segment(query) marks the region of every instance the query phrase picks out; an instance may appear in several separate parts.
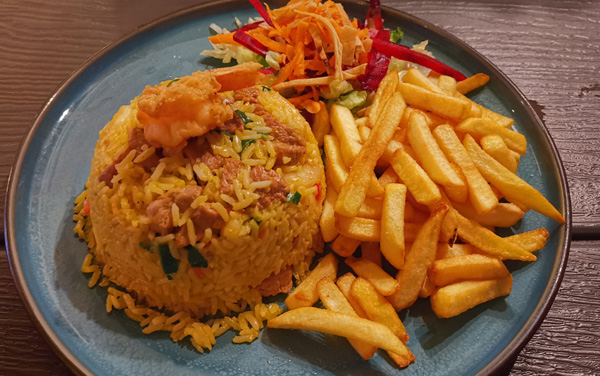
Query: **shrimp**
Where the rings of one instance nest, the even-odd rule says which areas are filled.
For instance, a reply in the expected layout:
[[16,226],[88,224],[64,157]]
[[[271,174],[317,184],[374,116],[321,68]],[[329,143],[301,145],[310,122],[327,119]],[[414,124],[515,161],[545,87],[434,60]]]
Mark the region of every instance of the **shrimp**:
[[224,103],[218,93],[222,87],[210,72],[196,72],[191,75],[172,81],[168,84],[163,84],[151,87],[147,86],[138,100],[138,106],[137,119],[143,127],[146,140],[155,147],[162,147],[166,149],[177,150],[183,148],[188,138],[200,136],[214,129],[219,125],[233,118],[233,111],[230,106]]

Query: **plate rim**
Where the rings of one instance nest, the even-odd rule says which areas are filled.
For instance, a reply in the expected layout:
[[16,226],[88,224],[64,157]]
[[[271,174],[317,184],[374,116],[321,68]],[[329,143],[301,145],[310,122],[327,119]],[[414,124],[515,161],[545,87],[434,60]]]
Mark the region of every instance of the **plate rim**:
[[[16,197],[19,179],[25,158],[32,140],[49,112],[57,100],[77,78],[98,60],[126,41],[164,23],[172,22],[203,10],[208,10],[215,14],[233,4],[249,6],[245,0],[221,0],[188,7],[167,14],[142,25],[101,49],[87,59],[63,81],[58,86],[48,98],[36,116],[29,131],[22,140],[11,169],[7,184],[4,215],[5,243],[10,270],[18,292],[29,316],[44,339],[64,363],[77,375],[94,375],[91,371],[71,352],[59,338],[42,314],[27,285],[18,254],[16,243],[16,229],[14,225]],[[564,165],[554,141],[545,125],[522,92],[499,68],[468,44],[449,32],[427,21],[403,11],[382,5],[383,15],[390,15],[417,25],[450,42],[463,50],[502,81],[521,103],[528,116],[534,120],[535,125],[541,133],[554,158],[560,180],[561,198],[565,216],[563,243],[557,250],[551,276],[532,314],[505,348],[477,373],[478,376],[496,374],[511,365],[517,355],[535,333],[545,318],[557,294],[565,272],[571,242],[572,224],[572,214],[570,194]],[[362,6],[367,6],[368,2],[357,0],[336,0],[341,3]]]

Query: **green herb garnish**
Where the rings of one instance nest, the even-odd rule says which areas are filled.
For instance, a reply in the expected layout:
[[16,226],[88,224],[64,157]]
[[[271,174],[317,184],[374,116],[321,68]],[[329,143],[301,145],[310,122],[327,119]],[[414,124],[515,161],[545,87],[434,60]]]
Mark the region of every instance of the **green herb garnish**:
[[188,251],[188,261],[192,267],[197,267],[204,268],[208,267],[208,263],[204,256],[198,251],[198,249],[193,246],[189,245],[184,248]]
[[272,90],[268,87],[264,86],[262,86],[262,90],[265,91],[270,91]]
[[241,140],[242,150],[242,152],[251,144],[255,142],[257,140],[253,139],[248,139],[244,140]]
[[258,226],[259,225],[262,223],[262,222],[263,221],[254,217],[251,217],[250,220],[252,220],[256,222]]
[[158,248],[160,258],[163,271],[169,278],[171,274],[177,272],[178,268],[178,261],[172,256],[168,244],[160,244]]
[[296,192],[287,194],[286,196],[286,200],[287,202],[291,202],[297,205],[298,205],[302,196],[297,190]]
[[231,137],[234,135],[230,132],[226,131],[221,131],[221,133],[229,137]]
[[399,27],[395,30],[392,30],[390,33],[390,41],[394,43],[397,43],[404,38],[404,33]]
[[251,122],[251,120],[247,117],[245,113],[239,110],[235,110],[235,112],[244,122],[244,124],[247,124]]
[[172,80],[166,85],[168,87],[175,82],[179,81],[181,79],[177,78]]

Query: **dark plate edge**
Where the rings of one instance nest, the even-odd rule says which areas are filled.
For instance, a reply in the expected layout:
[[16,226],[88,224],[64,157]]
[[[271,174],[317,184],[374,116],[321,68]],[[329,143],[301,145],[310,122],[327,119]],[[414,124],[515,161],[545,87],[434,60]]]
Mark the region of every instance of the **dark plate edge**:
[[[62,343],[44,318],[32,297],[23,275],[16,245],[16,230],[12,224],[15,216],[15,204],[18,182],[26,153],[31,142],[46,115],[56,100],[78,76],[97,60],[125,41],[161,24],[203,9],[210,9],[211,13],[217,12],[231,4],[241,3],[248,5],[244,0],[220,0],[220,1],[189,7],[166,15],[137,28],[132,32],[105,47],[89,58],[64,81],[57,88],[42,107],[28,133],[22,141],[9,176],[5,204],[4,227],[6,231],[5,242],[9,264],[15,285],[28,313],[45,340],[66,365],[78,375],[94,375]],[[509,90],[520,100],[522,105],[544,135],[544,140],[550,148],[555,159],[561,182],[563,212],[566,220],[563,246],[558,251],[549,282],[532,315],[508,346],[476,375],[493,375],[506,369],[538,329],[549,310],[558,292],[565,271],[571,239],[572,216],[570,195],[563,163],[557,148],[545,125],[530,105],[525,96],[507,76],[481,54],[457,37],[426,21],[401,11],[383,6],[383,12],[411,22],[426,29],[458,46],[507,84]],[[356,0],[337,0],[343,4],[355,4],[367,6],[367,2]]]

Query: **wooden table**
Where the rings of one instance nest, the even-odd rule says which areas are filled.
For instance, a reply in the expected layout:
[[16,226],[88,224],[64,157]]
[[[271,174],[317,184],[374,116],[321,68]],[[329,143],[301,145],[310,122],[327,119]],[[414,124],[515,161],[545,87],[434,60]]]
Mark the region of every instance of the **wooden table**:
[[[435,24],[468,43],[498,66],[520,88],[543,119],[558,147],[567,172],[573,207],[573,241],[565,277],[553,306],[540,328],[506,373],[512,375],[565,374],[590,375],[600,373],[600,256],[597,251],[600,247],[600,145],[598,117],[600,113],[600,2],[592,0],[520,0],[410,1],[386,0],[383,4],[412,14]],[[0,5],[0,210],[4,207],[5,190],[9,173],[20,143],[41,107],[57,86],[88,58],[102,48],[128,33],[162,15],[202,2],[189,0],[160,1],[59,0],[52,2],[37,0],[3,0]],[[10,275],[5,246],[0,254],[0,375],[63,375],[71,373],[44,341],[27,315]]]

